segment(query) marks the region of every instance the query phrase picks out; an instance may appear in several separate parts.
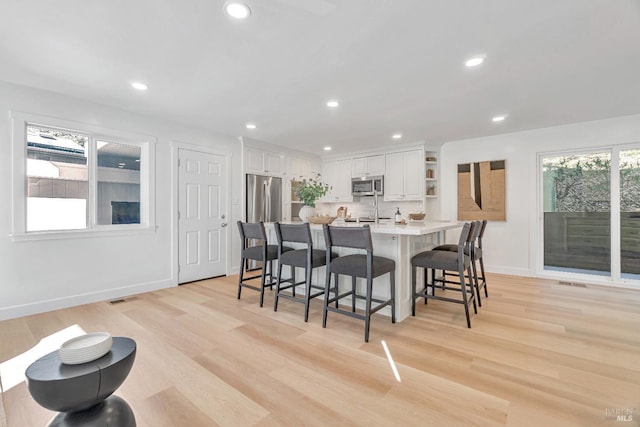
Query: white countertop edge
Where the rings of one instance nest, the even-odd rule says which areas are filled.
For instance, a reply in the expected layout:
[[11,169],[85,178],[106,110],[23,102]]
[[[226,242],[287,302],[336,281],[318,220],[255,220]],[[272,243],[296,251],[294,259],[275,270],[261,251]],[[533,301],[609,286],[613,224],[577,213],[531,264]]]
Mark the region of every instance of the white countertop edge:
[[[357,223],[349,222],[349,223],[334,221],[330,226],[351,227],[360,227],[364,225],[369,225],[372,234],[412,235],[424,235],[461,227],[463,223],[456,221],[436,221],[414,222],[410,222],[406,224],[396,224],[391,222],[382,224],[368,223]],[[310,224],[312,230],[318,230],[322,229],[322,224]],[[300,222],[292,222],[282,221],[281,224],[300,224]],[[273,223],[265,223],[265,226],[273,226]]]

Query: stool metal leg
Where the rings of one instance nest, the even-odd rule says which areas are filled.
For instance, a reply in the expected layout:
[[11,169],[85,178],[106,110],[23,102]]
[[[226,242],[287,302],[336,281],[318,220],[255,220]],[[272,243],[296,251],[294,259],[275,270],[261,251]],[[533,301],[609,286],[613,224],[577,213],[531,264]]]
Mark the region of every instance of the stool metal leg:
[[238,286],[237,299],[241,299],[241,293],[243,280],[246,262],[247,261],[243,258],[242,257],[240,269]]
[[389,272],[390,276],[391,306],[392,319],[392,323],[396,323],[395,304],[395,269],[394,271]]
[[411,294],[412,306],[411,308],[412,312],[412,316],[415,316],[415,311],[416,289],[416,271],[418,267],[416,266],[412,266],[411,269]]
[[[467,323],[468,328],[471,328],[470,317],[466,288],[465,277],[464,266],[460,265],[459,268],[459,275],[460,279],[463,302]],[[475,305],[475,299],[474,302]]]
[[261,277],[260,298],[260,307],[262,307],[263,306],[266,277],[266,272],[267,266],[263,264],[261,273]]
[[[305,310],[304,321],[307,322],[309,314],[310,296],[311,290],[312,270],[312,266],[308,265],[305,272]],[[296,267],[292,267],[293,270]],[[294,288],[295,290],[295,285]]]
[[329,297],[329,293],[331,282],[331,275],[328,267],[327,267],[324,293],[323,310],[323,322],[322,324],[323,328],[326,328],[327,319],[328,305]]
[[354,312],[355,314],[356,308],[356,276],[352,276],[352,292],[351,296],[352,300],[352,312]]
[[278,305],[280,288],[282,272],[282,264],[278,263],[277,273],[276,284],[276,291],[274,297],[274,311],[276,311],[277,313]]
[[369,278],[367,280],[366,300],[365,315],[365,342],[368,342],[369,340],[370,321],[371,315],[370,310],[371,312],[372,285],[373,279]]
[[486,297],[488,298],[488,294],[486,280],[485,271],[484,266],[483,257],[480,257],[479,262],[480,264],[481,278],[483,282],[483,284],[485,296]]

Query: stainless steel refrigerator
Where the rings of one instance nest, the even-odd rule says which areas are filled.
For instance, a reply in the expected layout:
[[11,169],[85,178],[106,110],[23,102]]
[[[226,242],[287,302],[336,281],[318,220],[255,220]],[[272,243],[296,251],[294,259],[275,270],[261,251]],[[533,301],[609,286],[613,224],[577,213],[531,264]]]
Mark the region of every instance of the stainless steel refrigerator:
[[246,179],[246,222],[273,222],[282,220],[282,182],[281,178],[247,174]]
[[[282,182],[281,178],[247,174],[246,177],[246,215],[245,217],[247,222],[273,222],[282,220]],[[261,268],[262,262],[249,261],[248,270]],[[257,242],[250,242],[251,245],[259,243]]]

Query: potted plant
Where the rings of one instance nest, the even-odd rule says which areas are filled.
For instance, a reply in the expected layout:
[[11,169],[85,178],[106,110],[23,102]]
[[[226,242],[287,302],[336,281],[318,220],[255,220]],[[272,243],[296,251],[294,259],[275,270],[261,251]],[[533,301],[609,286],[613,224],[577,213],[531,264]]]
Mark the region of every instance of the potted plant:
[[294,193],[304,205],[300,210],[299,216],[304,222],[308,222],[308,218],[315,214],[315,204],[317,200],[326,195],[331,187],[327,184],[321,181],[321,175],[316,172],[314,178],[302,178]]

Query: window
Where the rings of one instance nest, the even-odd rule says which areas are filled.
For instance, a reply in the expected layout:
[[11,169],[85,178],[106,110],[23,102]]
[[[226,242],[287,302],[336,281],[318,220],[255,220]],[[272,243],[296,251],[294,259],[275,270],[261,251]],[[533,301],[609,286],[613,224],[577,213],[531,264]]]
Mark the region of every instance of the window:
[[153,141],[147,136],[141,136],[55,119],[20,114],[12,114],[14,130],[14,208],[13,235],[49,234],[143,229],[154,226],[153,199]]
[[611,147],[588,152],[542,155],[540,159],[542,176],[542,188],[543,270],[569,274],[583,274],[606,277],[616,281],[640,280],[640,149],[633,147]]
[[27,162],[27,231],[63,230],[68,229],[85,229],[87,225],[88,189],[89,181],[87,155],[89,139],[87,135],[28,125],[26,134]]

